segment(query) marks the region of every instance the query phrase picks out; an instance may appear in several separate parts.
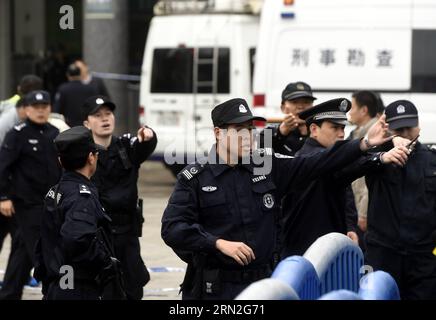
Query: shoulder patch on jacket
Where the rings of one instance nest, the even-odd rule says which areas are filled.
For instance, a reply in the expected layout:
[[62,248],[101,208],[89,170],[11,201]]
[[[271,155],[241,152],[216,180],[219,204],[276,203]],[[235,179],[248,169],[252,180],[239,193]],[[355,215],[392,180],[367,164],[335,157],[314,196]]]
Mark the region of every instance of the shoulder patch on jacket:
[[14,129],[17,131],[21,131],[25,126],[26,128],[26,123],[24,122],[19,124],[15,126],[14,125]]
[[82,194],[89,194],[90,196],[91,192],[89,188],[87,188],[89,187],[83,184],[80,184],[79,187],[79,193]]
[[56,194],[56,190],[57,186],[56,186],[52,188],[47,192],[46,198],[49,198],[56,201],[56,202],[58,205],[63,195],[58,191]]
[[279,153],[274,153],[274,156],[277,158],[285,158],[290,159],[295,158],[295,157],[287,155],[286,155]]
[[193,165],[189,165],[182,170],[178,175],[179,178],[182,178],[189,181],[190,180],[204,169],[204,165],[200,164],[191,164]]

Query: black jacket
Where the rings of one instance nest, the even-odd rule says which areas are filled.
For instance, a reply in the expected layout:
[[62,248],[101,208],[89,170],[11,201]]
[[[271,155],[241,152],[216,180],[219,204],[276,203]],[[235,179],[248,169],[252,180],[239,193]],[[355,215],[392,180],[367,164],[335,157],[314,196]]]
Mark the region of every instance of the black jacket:
[[134,222],[133,218],[137,208],[138,194],[137,180],[140,166],[152,153],[155,149],[157,142],[156,133],[150,141],[139,143],[136,136],[132,137],[128,134],[121,137],[113,137],[110,145],[106,151],[101,151],[99,154],[97,170],[92,179],[99,191],[100,200],[106,211],[113,220],[113,226],[130,226]]
[[[345,234],[349,231],[355,231],[357,223],[357,211],[354,203],[354,199],[350,184],[354,179],[355,175],[338,175],[334,170],[327,172],[321,177],[313,181],[305,180],[298,189],[288,194],[283,200],[282,206],[283,224],[283,235],[281,239],[283,247],[280,257],[285,258],[292,255],[302,255],[317,238],[331,232],[337,232]],[[302,148],[297,154],[298,157],[307,157],[321,152],[326,149],[313,138],[308,138]]]
[[58,182],[61,174],[61,168],[59,163],[56,149],[53,141],[60,131],[50,124],[39,125],[28,120],[16,126],[6,135],[6,137],[0,151],[0,200],[5,200],[10,199],[21,202],[28,205],[42,205],[45,196],[50,187]]
[[223,164],[196,164],[186,167],[178,176],[177,182],[163,215],[161,234],[163,239],[184,261],[191,262],[192,254],[205,253],[209,255],[209,264],[222,268],[242,269],[234,260],[220,253],[215,247],[216,240],[220,238],[231,241],[242,241],[252,248],[256,258],[247,268],[253,268],[270,263],[277,245],[277,221],[282,197],[305,181],[310,181],[329,171],[337,169],[357,159],[361,154],[358,141],[338,142],[331,148],[310,157],[293,158],[279,154],[273,154],[270,148],[263,151],[264,167],[271,170],[262,174],[256,170],[262,165],[255,165],[258,161],[253,157],[253,163],[233,167]]
[[81,108],[87,98],[100,94],[95,86],[88,85],[84,84],[79,80],[75,80],[63,84],[59,87],[58,91],[55,96],[54,111],[63,115],[64,115],[66,123],[71,127],[81,125],[83,125],[84,116],[83,116]]
[[436,229],[436,151],[419,143],[409,158],[404,168],[392,165],[381,167],[366,176],[366,180],[369,192],[368,223],[367,239],[368,243],[376,244],[393,249],[400,253],[417,252],[431,252],[436,245],[431,239],[431,235]]
[[74,278],[93,281],[106,266],[110,265],[111,250],[110,219],[106,214],[99,201],[96,187],[84,176],[76,172],[66,171],[58,184],[50,189],[45,199],[45,205],[41,223],[41,234],[36,250],[37,264],[35,274],[39,280],[43,280],[44,285],[52,281],[59,279],[61,266],[68,265],[74,269]]

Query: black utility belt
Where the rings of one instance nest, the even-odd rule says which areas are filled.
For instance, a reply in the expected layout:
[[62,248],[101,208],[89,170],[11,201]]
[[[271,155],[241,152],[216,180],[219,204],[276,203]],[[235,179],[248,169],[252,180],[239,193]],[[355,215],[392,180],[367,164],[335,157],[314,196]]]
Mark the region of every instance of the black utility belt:
[[240,270],[216,269],[210,269],[212,270],[205,269],[204,272],[207,273],[210,271],[213,272],[217,272],[219,278],[222,282],[243,283],[249,283],[263,279],[271,276],[272,272],[270,267],[267,265],[263,266],[259,266],[259,268]]
[[121,214],[110,214],[110,216],[112,220],[111,224],[117,226],[131,225],[134,221],[133,214],[128,213],[125,213]]

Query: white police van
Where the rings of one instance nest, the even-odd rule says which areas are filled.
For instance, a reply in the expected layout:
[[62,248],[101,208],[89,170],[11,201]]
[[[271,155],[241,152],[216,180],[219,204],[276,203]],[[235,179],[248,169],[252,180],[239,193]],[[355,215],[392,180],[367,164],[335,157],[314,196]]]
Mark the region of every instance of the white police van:
[[[165,157],[166,163],[172,165],[172,161],[192,162],[194,154],[201,155],[208,151],[214,141],[213,128],[211,120],[211,111],[214,105],[234,97],[241,97],[250,102],[252,98],[252,87],[253,61],[258,34],[259,18],[252,0],[184,1],[162,1],[156,5],[155,10],[159,14],[152,18],[144,54],[140,88],[140,104],[144,111],[139,121],[147,124],[157,132],[158,142],[155,155]],[[189,159],[183,161],[183,155],[188,155]],[[174,166],[178,170],[182,165]]]
[[281,92],[288,82],[303,81],[311,85],[318,102],[337,97],[351,98],[351,92],[359,90],[372,90],[380,92],[385,105],[397,99],[407,99],[413,102],[419,110],[422,142],[436,143],[436,1],[432,0],[268,0],[262,8],[253,85],[255,113],[268,116],[280,114],[280,102]]

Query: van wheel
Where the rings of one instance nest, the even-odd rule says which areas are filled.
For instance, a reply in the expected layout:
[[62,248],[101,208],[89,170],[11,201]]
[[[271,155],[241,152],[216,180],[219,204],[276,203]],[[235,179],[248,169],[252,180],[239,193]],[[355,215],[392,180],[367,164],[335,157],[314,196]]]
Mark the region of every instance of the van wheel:
[[186,164],[174,164],[168,165],[170,164],[165,163],[165,161],[163,161],[164,164],[167,169],[172,173],[175,178],[179,172],[185,167],[186,167]]

